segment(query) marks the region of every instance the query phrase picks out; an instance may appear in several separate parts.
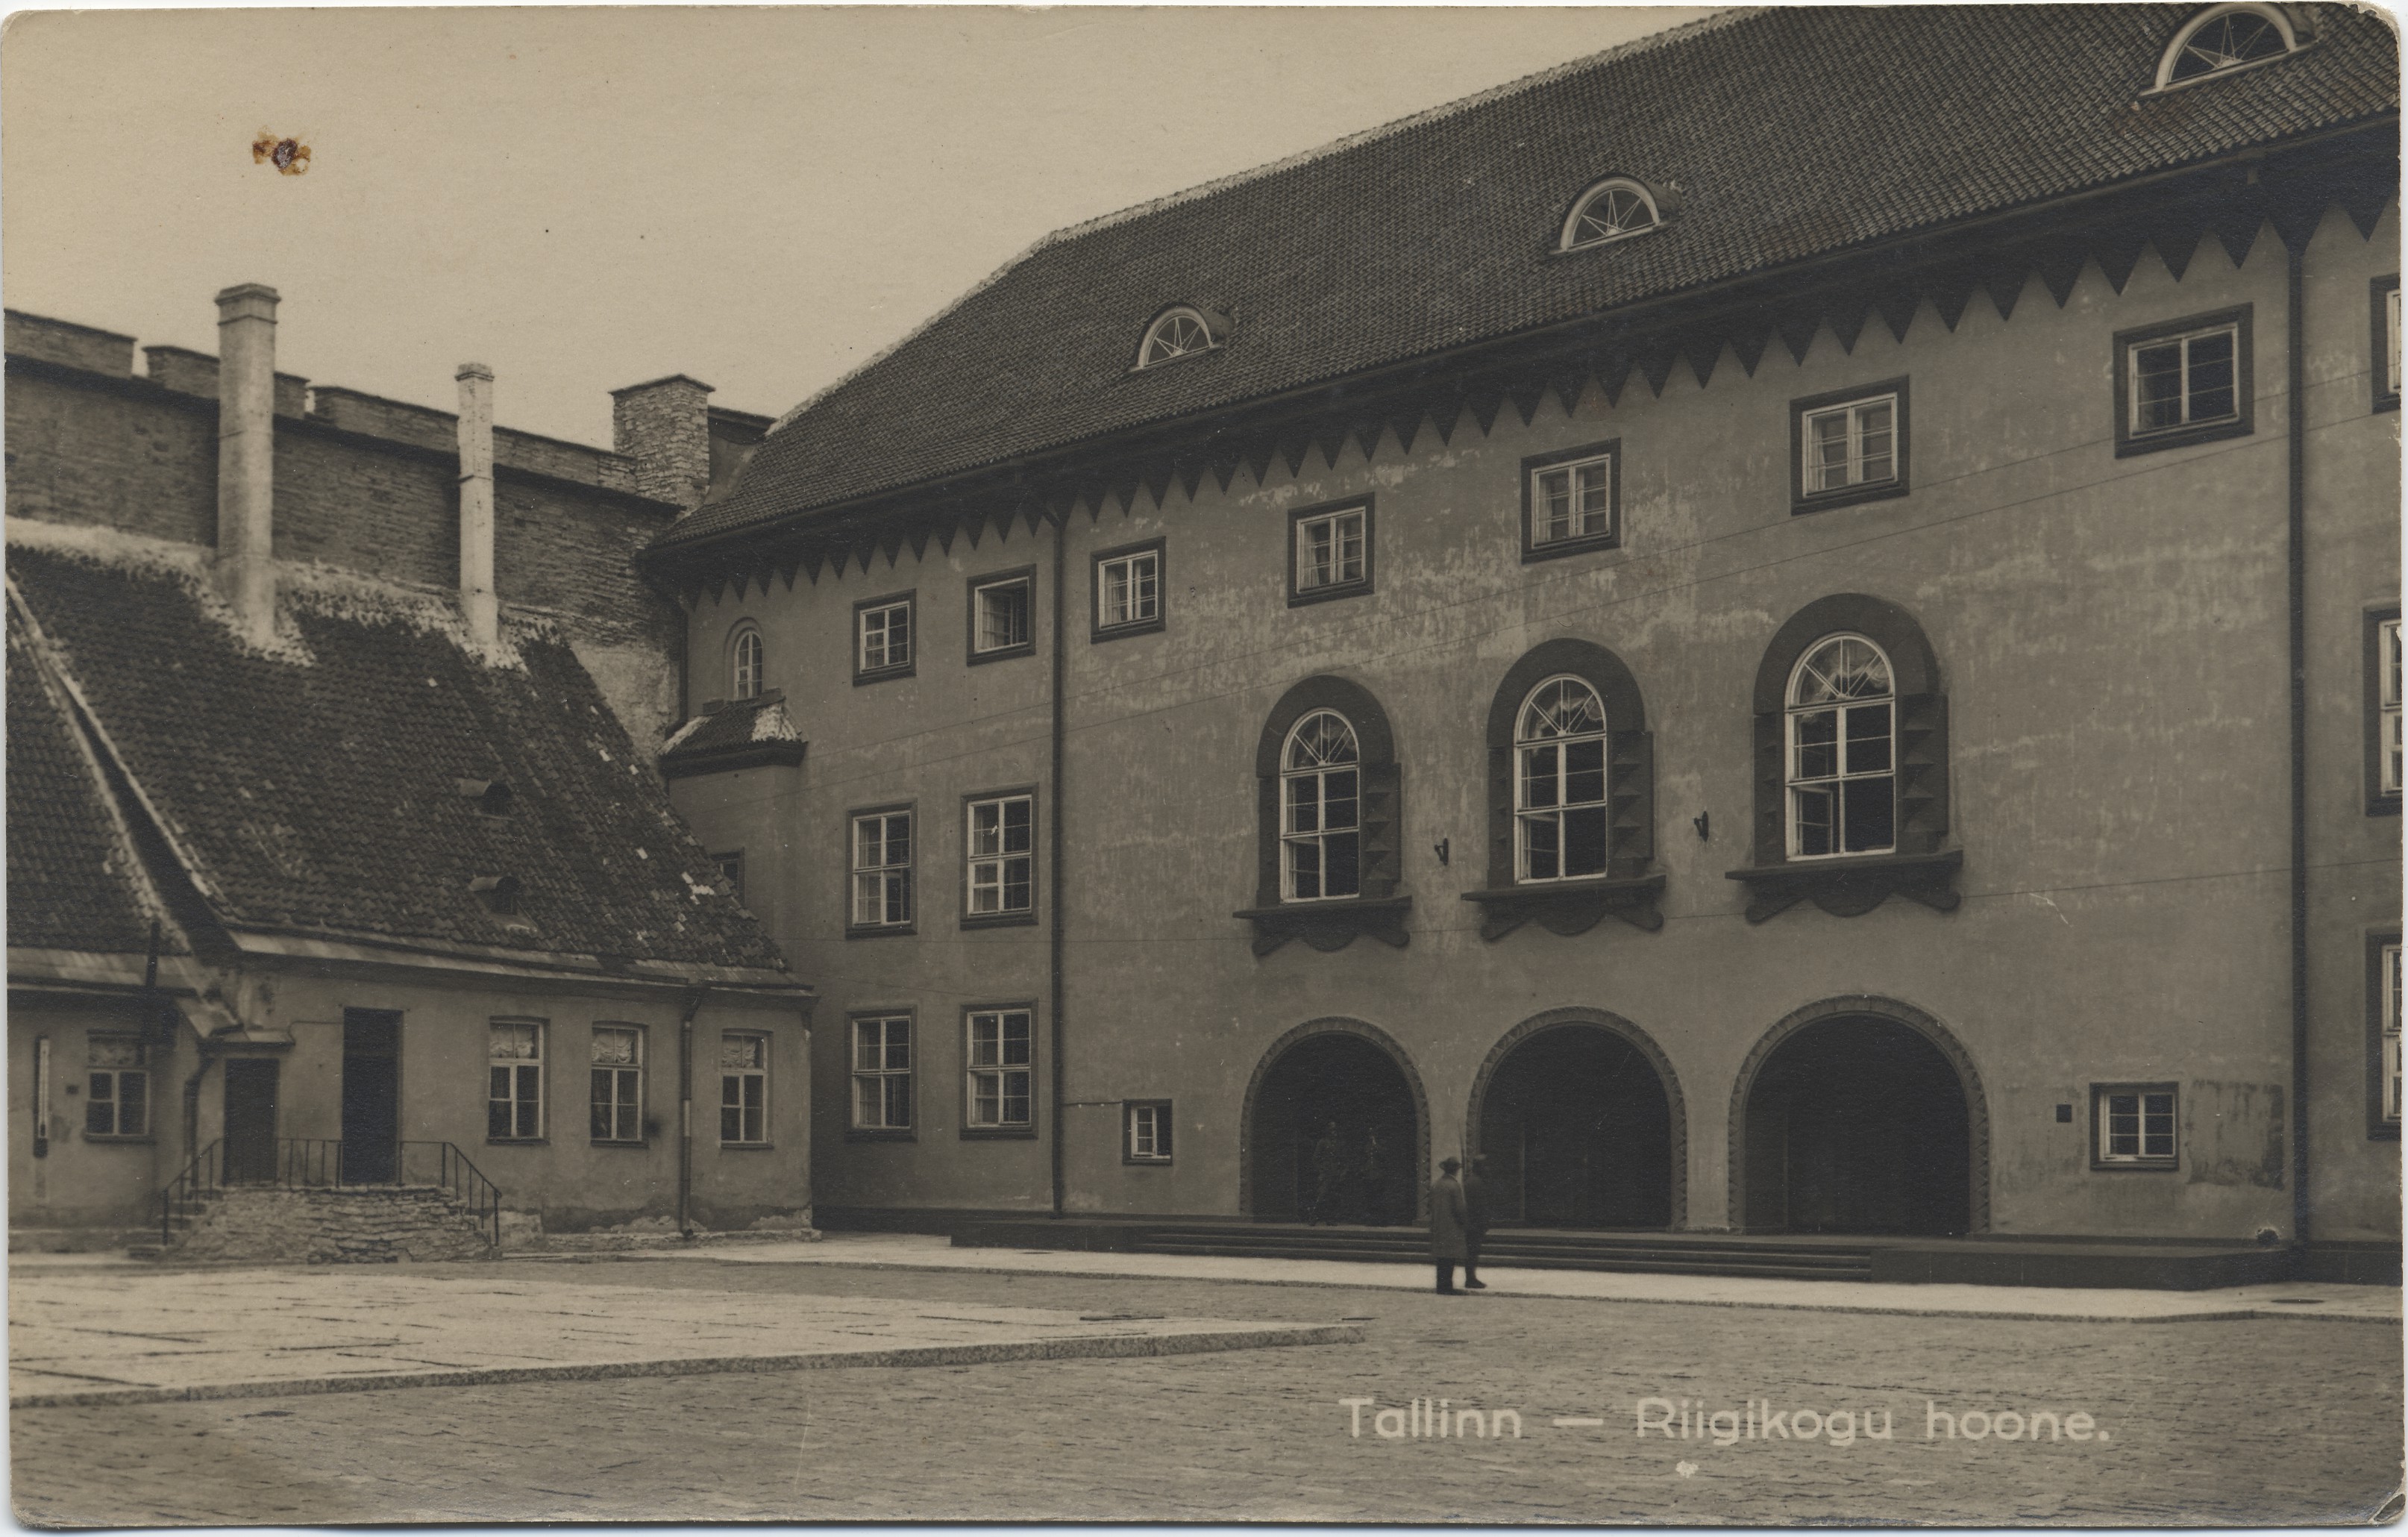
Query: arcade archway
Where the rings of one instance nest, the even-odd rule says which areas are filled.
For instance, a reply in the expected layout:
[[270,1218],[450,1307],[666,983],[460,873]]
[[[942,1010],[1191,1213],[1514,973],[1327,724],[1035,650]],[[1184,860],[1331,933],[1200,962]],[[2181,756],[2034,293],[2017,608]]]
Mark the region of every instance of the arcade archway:
[[1383,1033],[1355,1020],[1316,1021],[1290,1033],[1267,1053],[1248,1094],[1242,1178],[1247,1210],[1257,1219],[1383,1225],[1409,1224],[1418,1220],[1427,1164],[1427,1119],[1421,1086],[1400,1050]]
[[1684,1126],[1679,1092],[1667,1065],[1643,1033],[1612,1016],[1584,1011],[1559,1011],[1520,1026],[1493,1050],[1475,1085],[1469,1142],[1487,1158],[1486,1178],[1497,1222],[1529,1226],[1594,1228],[1665,1228],[1682,1220]]

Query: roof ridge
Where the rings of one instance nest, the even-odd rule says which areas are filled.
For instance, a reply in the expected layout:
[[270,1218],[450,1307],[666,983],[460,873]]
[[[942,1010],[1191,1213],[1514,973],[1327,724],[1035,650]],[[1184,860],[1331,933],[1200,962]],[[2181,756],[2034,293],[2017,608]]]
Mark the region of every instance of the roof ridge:
[[764,436],[773,435],[930,330],[1039,253],[1082,237],[1329,157],[1362,145],[1452,116],[1596,66],[1761,15],[1772,7],[1759,5],[1726,9],[1570,60],[1278,159],[1048,232],[914,327],[780,416]]

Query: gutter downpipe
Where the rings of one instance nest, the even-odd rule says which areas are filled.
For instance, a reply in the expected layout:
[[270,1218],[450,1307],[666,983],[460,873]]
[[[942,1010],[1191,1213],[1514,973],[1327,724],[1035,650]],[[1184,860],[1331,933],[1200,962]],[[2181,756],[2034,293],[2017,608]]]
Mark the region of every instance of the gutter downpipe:
[[676,1218],[681,1238],[690,1241],[695,1236],[690,1216],[693,1165],[693,1053],[694,1021],[707,995],[707,985],[694,988],[680,1022],[680,1113],[679,1165]]
[[1065,1011],[1063,996],[1066,968],[1064,853],[1064,770],[1066,745],[1063,697],[1067,666],[1065,629],[1068,510],[1054,520],[1054,537],[1051,615],[1052,627],[1049,845],[1049,980],[1052,1114],[1051,1119],[1051,1207],[1054,1217],[1063,1217],[1066,1209],[1065,1109]]
[[2309,1089],[2310,1054],[2305,639],[2305,550],[2304,248],[2315,227],[2313,223],[2295,243],[2286,241],[2287,575],[2289,706],[2289,774],[2292,1187],[2292,1249],[2303,1261],[2311,1235]]

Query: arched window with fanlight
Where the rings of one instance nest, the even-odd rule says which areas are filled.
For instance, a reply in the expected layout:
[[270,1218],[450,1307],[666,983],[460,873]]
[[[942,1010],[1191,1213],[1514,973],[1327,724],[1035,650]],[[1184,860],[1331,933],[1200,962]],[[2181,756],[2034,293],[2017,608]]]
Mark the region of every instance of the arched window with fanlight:
[[1603,876],[1609,864],[1608,733],[1603,703],[1595,688],[1577,677],[1558,674],[1532,690],[1520,711],[1515,737],[1516,863],[1518,879],[1531,883]]
[[1361,895],[1361,753],[1354,726],[1335,711],[1320,710],[1308,715],[1290,732],[1283,751],[1281,784],[1282,818],[1282,898],[1288,901],[1311,901]]
[[2185,85],[2284,58],[2309,40],[2300,16],[2289,7],[2273,4],[2229,3],[2209,6],[2185,23],[2162,55],[2155,83],[2157,90]]
[[1897,834],[1895,699],[1891,667],[1881,648],[1862,636],[1843,633],[1822,639],[1798,662],[1789,687],[1786,712],[1787,850],[1792,858],[1891,852]]
[[1218,318],[1194,307],[1182,305],[1168,309],[1150,322],[1139,348],[1136,368],[1144,369],[1211,351],[1220,345],[1226,327]]
[[731,638],[729,649],[730,698],[740,701],[757,698],[765,689],[765,647],[759,629],[748,622],[738,626]]
[[1368,690],[1348,679],[1320,674],[1288,688],[1264,721],[1255,758],[1259,836],[1254,905],[1235,914],[1254,924],[1256,955],[1267,955],[1292,939],[1304,939],[1315,949],[1336,950],[1362,933],[1400,947],[1409,940],[1402,923],[1412,900],[1401,893],[1401,816],[1398,753],[1386,711]]
[[1669,189],[1656,187],[1629,177],[1614,176],[1592,184],[1575,199],[1562,225],[1558,239],[1559,250],[1574,251],[1618,241],[1661,228],[1675,209],[1676,202]]

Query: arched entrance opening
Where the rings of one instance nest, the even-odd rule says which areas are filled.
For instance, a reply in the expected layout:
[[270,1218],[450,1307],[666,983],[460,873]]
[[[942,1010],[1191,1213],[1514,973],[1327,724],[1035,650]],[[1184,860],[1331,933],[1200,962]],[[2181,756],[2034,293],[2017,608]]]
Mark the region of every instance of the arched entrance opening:
[[1256,1217],[1270,1220],[1387,1225],[1416,1221],[1424,1130],[1415,1089],[1396,1057],[1362,1034],[1332,1029],[1306,1034],[1275,1054],[1258,1081],[1249,1115],[1250,1209]]
[[1954,1236],[1975,1230],[1972,1156],[1975,1112],[1957,1067],[1927,1034],[1893,1019],[1853,1013],[1812,1021],[1783,1037],[1763,1058],[1748,1087],[1744,1114],[1744,1226],[1746,1230]]
[[1561,1024],[1533,1033],[1512,1044],[1487,1075],[1479,1109],[1477,1148],[1488,1158],[1485,1173],[1498,1221],[1540,1227],[1662,1228],[1672,1225],[1674,1203],[1674,1120],[1670,1096],[1654,1063],[1631,1041],[1597,1025]]

